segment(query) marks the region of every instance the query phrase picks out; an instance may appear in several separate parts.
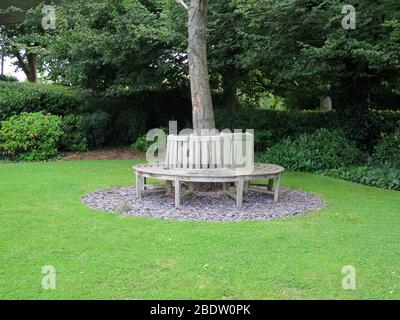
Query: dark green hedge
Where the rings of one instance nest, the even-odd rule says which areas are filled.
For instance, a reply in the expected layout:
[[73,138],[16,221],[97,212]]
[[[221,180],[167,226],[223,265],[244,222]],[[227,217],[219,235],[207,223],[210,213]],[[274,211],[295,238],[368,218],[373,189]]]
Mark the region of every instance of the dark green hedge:
[[315,132],[318,128],[337,129],[341,129],[349,140],[355,141],[358,147],[365,150],[371,151],[379,138],[384,134],[393,132],[400,124],[400,111],[377,111],[368,109],[350,113],[333,111],[329,112],[309,111],[279,111],[257,110],[242,110],[234,112],[222,110],[216,110],[215,114],[216,120],[216,124],[219,129],[225,128],[234,129],[254,129],[258,146],[258,151],[262,151],[285,138],[290,137],[295,138],[301,134]]
[[150,129],[155,128],[168,127],[168,122],[174,120],[178,122],[181,128],[189,126],[191,121],[191,112],[190,91],[186,92],[175,90],[168,90],[161,92],[154,92],[150,91],[142,92],[122,98],[92,97],[88,100],[88,111],[93,112],[99,109],[110,114],[112,126],[109,136],[112,137],[112,143],[117,144],[131,144]]
[[79,113],[80,110],[84,109],[84,99],[74,90],[64,86],[41,84],[37,84],[13,82],[0,81],[0,120],[3,120],[13,115],[19,114],[23,112],[43,112],[61,116],[74,113]]
[[[98,111],[103,111],[109,114],[109,126],[103,140],[99,138],[98,141],[113,144],[130,144],[148,130],[157,127],[168,127],[168,120],[177,120],[180,128],[191,127],[191,110],[190,93],[187,88],[180,90],[168,90],[161,92],[148,91],[121,98],[89,97],[78,90],[56,85],[20,83],[0,81],[0,121],[22,112],[36,112],[40,111],[63,116],[70,114],[92,114]],[[304,133],[314,133],[318,128],[341,129],[349,140],[355,141],[358,147],[364,150],[372,151],[378,140],[383,134],[391,134],[400,124],[400,111],[386,111],[360,110],[347,113],[334,111],[325,113],[314,111],[277,111],[259,110],[252,108],[242,108],[234,112],[222,109],[217,106],[215,112],[216,122],[218,129],[255,129],[256,151],[264,151],[269,147],[287,137],[295,138]],[[214,102],[218,105],[218,100],[215,96]]]
[[85,151],[88,149],[93,149],[104,145],[105,141],[107,140],[111,125],[109,113],[101,111],[82,115],[77,115],[71,114],[63,117],[62,125],[63,133],[60,144],[60,149],[63,151]]

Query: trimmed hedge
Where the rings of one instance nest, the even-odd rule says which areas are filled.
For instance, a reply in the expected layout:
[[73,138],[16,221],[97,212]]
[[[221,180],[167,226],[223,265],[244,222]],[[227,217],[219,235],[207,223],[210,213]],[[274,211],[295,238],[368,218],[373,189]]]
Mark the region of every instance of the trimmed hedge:
[[176,120],[182,129],[191,125],[191,112],[190,91],[167,90],[162,92],[156,92],[146,91],[131,95],[127,97],[119,98],[91,97],[88,102],[88,112],[93,112],[97,110],[101,110],[108,113],[111,118],[112,126],[109,134],[114,144],[132,144],[141,136],[151,129],[155,128],[168,127],[168,122],[172,120]]
[[[177,120],[180,129],[191,126],[191,111],[190,92],[188,88],[158,92],[147,91],[120,98],[90,97],[84,95],[80,92],[64,86],[44,84],[19,83],[4,81],[0,81],[0,121],[22,112],[36,112],[40,111],[63,116],[71,114],[91,114],[102,110],[109,115],[109,121],[112,125],[106,127],[103,138],[98,137],[89,142],[91,147],[107,142],[114,144],[130,144],[151,128],[168,126],[168,120]],[[282,111],[260,110],[248,107],[240,109],[234,112],[216,107],[215,113],[217,129],[255,129],[255,147],[257,152],[263,151],[285,138],[295,138],[304,133],[312,133],[321,128],[336,129],[341,129],[349,140],[355,141],[358,147],[367,151],[372,152],[377,142],[383,134],[391,134],[400,124],[400,111],[353,110],[347,113],[343,111],[338,112],[334,111],[324,113],[317,111]],[[217,105],[219,99],[214,98]]]
[[[310,111],[281,111],[259,110],[240,110],[233,112],[219,109],[215,111],[215,115],[217,128],[221,130],[225,128],[234,129],[255,129],[256,141],[258,151],[262,151],[271,146],[288,137],[295,138],[304,133],[312,133],[321,128],[336,129],[342,130],[348,139],[356,142],[357,146],[364,150],[372,151],[379,138],[384,134],[391,134],[400,124],[400,111],[386,111],[366,110],[362,112],[353,112],[349,113],[332,111],[328,112]],[[257,142],[257,135],[263,136],[262,141]]]
[[110,133],[111,127],[111,118],[109,114],[105,112],[101,111],[96,112],[84,115],[83,127],[83,131],[84,131],[90,148],[95,148],[104,145]]
[[23,112],[41,112],[64,116],[63,115],[80,113],[85,107],[84,99],[77,93],[73,90],[64,86],[49,84],[38,84],[0,81],[0,121],[5,119],[11,116],[19,114]]
[[88,150],[88,143],[87,134],[85,128],[85,117],[82,115],[77,115],[71,114],[63,117],[62,121],[62,125],[63,135],[60,142],[60,149],[63,151],[70,151],[75,152],[84,151]]
[[60,144],[60,149],[63,151],[71,151],[75,152],[80,151],[85,151],[91,148],[95,148],[104,145],[109,133],[111,125],[110,120],[110,116],[104,112],[100,111],[94,113],[82,115],[68,115],[64,117],[62,122],[63,134]]

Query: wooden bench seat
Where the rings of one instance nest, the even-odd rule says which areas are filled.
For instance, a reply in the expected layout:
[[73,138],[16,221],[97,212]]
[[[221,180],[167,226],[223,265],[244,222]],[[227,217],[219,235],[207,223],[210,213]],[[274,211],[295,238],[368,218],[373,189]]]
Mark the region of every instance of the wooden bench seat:
[[[166,181],[166,187],[157,191],[163,191],[172,192],[172,183],[175,187],[175,206],[179,207],[181,203],[181,195],[182,183],[197,183],[212,182],[223,183],[224,191],[235,199],[238,207],[241,207],[243,202],[243,195],[245,191],[250,190],[273,194],[274,196],[274,201],[278,201],[279,197],[281,175],[285,169],[277,165],[256,163],[251,170],[242,170],[234,168],[182,169],[184,168],[169,169],[163,164],[144,164],[135,166],[134,169],[136,173],[136,196],[141,199],[143,193],[155,191],[147,189],[146,178],[154,178]],[[250,181],[261,178],[268,179],[267,190],[261,190],[250,185]],[[227,186],[230,183],[235,183],[236,187],[236,194],[230,192]]]

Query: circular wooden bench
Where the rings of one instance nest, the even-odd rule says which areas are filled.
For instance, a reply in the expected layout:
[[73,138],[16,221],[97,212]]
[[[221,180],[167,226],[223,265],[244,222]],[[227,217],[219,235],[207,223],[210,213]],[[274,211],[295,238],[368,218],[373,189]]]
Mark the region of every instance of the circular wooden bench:
[[[238,207],[242,206],[244,192],[248,190],[272,194],[274,195],[274,201],[278,201],[279,197],[280,183],[281,178],[284,168],[279,165],[255,163],[251,169],[214,168],[208,169],[190,169],[176,168],[174,169],[166,168],[164,164],[145,164],[134,166],[136,177],[136,196],[141,199],[143,193],[158,191],[172,192],[172,185],[174,182],[175,190],[175,206],[179,207],[181,203],[181,190],[182,183],[203,183],[212,182],[223,183],[224,191],[235,199]],[[165,188],[153,189],[149,189],[145,178],[153,178],[166,181]],[[261,178],[268,179],[267,188],[263,190],[250,185],[250,181]],[[228,190],[228,183],[235,183],[236,187],[236,194],[232,193]]]

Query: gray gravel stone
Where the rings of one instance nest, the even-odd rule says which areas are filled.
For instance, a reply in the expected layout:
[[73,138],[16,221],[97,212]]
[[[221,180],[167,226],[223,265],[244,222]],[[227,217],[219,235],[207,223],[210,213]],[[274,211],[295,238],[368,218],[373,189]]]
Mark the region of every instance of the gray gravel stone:
[[144,195],[141,201],[135,198],[135,188],[123,187],[97,191],[88,194],[82,198],[82,202],[91,208],[103,210],[109,212],[118,212],[123,215],[130,216],[144,216],[172,220],[216,221],[218,222],[248,220],[268,220],[279,217],[295,216],[306,212],[320,210],[324,205],[324,201],[318,196],[308,193],[291,189],[282,189],[279,202],[274,203],[272,196],[255,192],[249,192],[244,196],[243,208],[237,208],[234,200],[221,191],[205,192],[196,192],[194,196],[190,196],[183,199],[181,207],[178,209],[174,207],[174,195],[162,193],[150,194]]

